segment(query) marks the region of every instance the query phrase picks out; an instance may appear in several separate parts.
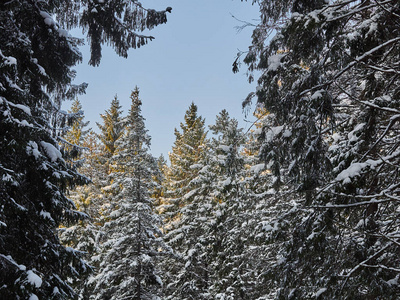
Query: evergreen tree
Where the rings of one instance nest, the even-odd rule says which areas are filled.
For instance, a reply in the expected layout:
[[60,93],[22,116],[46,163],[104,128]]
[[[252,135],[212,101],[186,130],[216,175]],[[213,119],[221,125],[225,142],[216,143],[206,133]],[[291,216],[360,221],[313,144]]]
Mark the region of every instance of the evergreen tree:
[[86,136],[90,131],[90,129],[84,129],[89,125],[89,121],[85,122],[84,119],[84,115],[82,109],[82,105],[77,97],[73,102],[71,108],[68,112],[68,116],[73,119],[72,124],[63,136],[62,150],[64,158],[73,161],[79,165],[79,160],[82,153],[83,149],[82,147]]
[[171,13],[172,8],[168,7],[162,11],[158,11],[143,7],[141,2],[135,0],[131,1],[119,0],[104,1],[100,0],[96,1],[89,1],[74,0],[60,5],[57,3],[52,3],[52,8],[57,15],[57,20],[68,30],[79,26],[87,36],[87,40],[90,41],[91,55],[89,64],[95,66],[99,65],[102,55],[101,51],[103,44],[111,45],[119,56],[127,58],[129,49],[134,49],[139,48],[155,38],[153,36],[141,34],[140,32],[153,29],[154,27],[167,22],[166,12]]
[[14,1],[0,3],[0,20],[2,27],[0,34],[1,49],[0,54],[0,137],[1,156],[0,161],[0,293],[3,299],[51,299],[73,299],[74,294],[67,281],[67,277],[77,277],[86,268],[78,253],[72,249],[61,246],[55,230],[62,221],[79,219],[80,215],[75,209],[72,202],[64,195],[66,186],[84,180],[68,167],[61,154],[56,136],[52,135],[55,129],[50,122],[51,116],[58,108],[61,99],[74,97],[79,88],[71,84],[73,77],[70,67],[81,60],[81,56],[76,50],[75,40],[60,34],[56,27],[47,22],[45,9],[52,9],[44,2]]
[[[169,243],[177,253],[179,257],[175,262],[167,262],[167,270],[168,278],[167,293],[171,299],[212,299],[225,297],[230,294],[226,290],[232,282],[224,271],[230,268],[225,266],[238,252],[232,252],[233,247],[228,247],[227,241],[234,235],[236,239],[237,234],[232,234],[228,226],[234,225],[229,219],[235,215],[232,206],[239,201],[240,185],[240,175],[243,162],[239,152],[243,139],[242,130],[237,128],[238,124],[236,120],[230,118],[225,109],[217,116],[216,124],[209,127],[216,136],[206,144],[201,158],[196,165],[198,172],[196,176],[188,182],[187,191],[183,198],[185,204],[179,211],[179,219],[174,222],[174,229],[167,233]],[[235,227],[244,220],[237,213],[238,221],[234,223]]]
[[[267,257],[269,253],[268,246],[261,237],[269,203],[274,192],[271,187],[272,179],[269,171],[258,157],[258,151],[255,151],[259,140],[259,130],[250,131],[245,138],[242,130],[237,127],[237,121],[230,118],[226,112],[222,111],[216,120],[216,124],[210,127],[214,134],[219,134],[214,141],[215,156],[213,169],[218,175],[218,179],[214,181],[213,192],[219,203],[215,210],[216,217],[212,233],[214,237],[213,250],[213,277],[211,291],[214,299],[263,299],[266,290],[270,290],[270,286],[264,284],[262,275],[269,267]],[[255,125],[260,128],[264,122],[265,118],[261,118]]]
[[169,156],[171,164],[166,168],[164,184],[165,194],[158,209],[166,220],[166,240],[176,253],[176,257],[171,257],[164,265],[164,271],[167,281],[166,294],[173,298],[177,297],[181,299],[207,299],[207,271],[204,265],[204,261],[200,256],[204,253],[203,248],[206,243],[205,241],[197,243],[194,239],[204,236],[200,226],[194,226],[198,216],[198,206],[205,203],[199,198],[193,201],[198,188],[197,179],[206,159],[206,133],[203,118],[197,115],[197,106],[192,102],[184,117],[185,122],[180,124],[182,132],[175,129],[176,140]]
[[72,286],[80,298],[87,299],[89,291],[87,291],[85,283],[96,264],[94,257],[98,256],[99,248],[98,246],[101,235],[101,230],[100,226],[101,222],[102,197],[100,187],[100,178],[105,178],[107,174],[100,174],[104,171],[104,167],[99,165],[100,146],[96,135],[91,129],[87,130],[84,129],[90,122],[84,122],[84,116],[80,102],[76,99],[73,104],[69,113],[70,114],[79,116],[64,135],[64,153],[73,152],[79,156],[72,161],[73,165],[79,167],[78,171],[90,180],[87,184],[76,187],[67,191],[69,196],[74,203],[78,211],[84,213],[89,217],[72,225],[68,222],[63,224],[59,229],[59,237],[63,245],[74,248],[82,253],[91,266],[91,271],[86,274],[78,278],[71,278]]
[[[77,48],[81,41],[68,35],[65,29],[80,25],[86,31],[91,41],[92,54],[91,65],[98,65],[101,57],[101,44],[105,42],[112,44],[119,54],[125,56],[128,50],[144,43],[146,39],[135,34],[135,29],[140,31],[166,22],[166,11],[145,10],[139,2],[113,1],[101,1],[97,3],[81,1],[18,1],[0,1],[0,116],[0,147],[2,151],[0,161],[0,292],[3,299],[74,299],[75,295],[66,278],[75,278],[84,272],[86,267],[77,251],[61,246],[55,231],[60,223],[79,219],[85,216],[76,211],[72,202],[65,195],[66,186],[87,181],[69,167],[63,158],[58,145],[59,130],[65,128],[66,115],[60,112],[61,102],[66,99],[73,99],[85,90],[86,85],[72,85],[75,72],[70,68],[83,59]],[[57,23],[51,16],[57,15]]]
[[168,211],[168,218],[172,221],[179,213],[179,209],[185,205],[183,197],[189,190],[188,185],[191,180],[197,176],[199,169],[197,164],[201,159],[205,149],[204,148],[207,133],[204,125],[205,121],[202,117],[197,115],[197,106],[192,102],[184,117],[185,122],[180,124],[182,132],[175,129],[175,133],[176,139],[172,148],[172,152],[169,152],[170,166],[166,171],[167,198],[165,201],[163,210]]
[[106,240],[103,244],[99,273],[90,281],[94,286],[95,295],[91,297],[95,299],[123,299],[127,298],[136,299],[156,299],[160,295],[162,282],[157,269],[157,261],[161,255],[165,255],[169,249],[163,242],[159,218],[153,211],[152,206],[151,191],[155,188],[154,176],[157,171],[156,160],[148,153],[150,145],[150,139],[145,128],[144,119],[141,113],[141,103],[138,87],[131,93],[132,105],[126,120],[126,131],[119,141],[116,153],[112,159],[118,170],[112,174],[113,180],[112,186],[115,197],[115,208],[109,216],[109,220],[105,224]]
[[[399,102],[398,97],[397,58],[399,54],[399,1],[378,2],[372,1],[277,1],[261,1],[261,23],[253,32],[253,43],[244,59],[251,71],[257,69],[262,71],[257,92],[249,96],[245,104],[256,94],[258,100],[271,114],[268,126],[263,127],[260,153],[278,181],[291,190],[293,195],[279,199],[287,202],[275,219],[286,220],[287,230],[281,230],[285,247],[276,250],[269,282],[277,292],[275,296],[280,299],[299,298],[342,299],[397,299],[400,292],[397,284],[399,264],[397,256],[398,246],[396,235],[398,201],[398,128]],[[267,44],[266,39],[271,29],[277,30],[275,37]]]
[[122,113],[121,106],[116,95],[111,102],[110,109],[106,110],[104,114],[101,114],[101,118],[103,119],[103,124],[97,123],[97,125],[101,131],[101,134],[98,135],[98,137],[103,144],[105,149],[105,157],[111,157],[114,153],[116,149],[116,143],[118,139],[122,136],[124,130],[124,126],[121,115]]

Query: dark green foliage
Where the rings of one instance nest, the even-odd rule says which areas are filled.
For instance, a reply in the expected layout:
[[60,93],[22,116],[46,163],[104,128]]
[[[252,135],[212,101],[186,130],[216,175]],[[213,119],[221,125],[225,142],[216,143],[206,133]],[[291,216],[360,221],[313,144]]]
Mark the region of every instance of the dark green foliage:
[[[42,4],[25,1],[13,1],[1,4],[0,17],[2,28],[0,35],[1,50],[0,55],[0,125],[1,129],[0,146],[2,150],[0,165],[0,191],[1,195],[0,218],[1,222],[0,233],[0,294],[6,299],[27,299],[31,294],[43,298],[49,298],[54,294],[54,299],[72,299],[74,295],[65,278],[76,276],[86,268],[76,251],[60,246],[55,230],[60,222],[77,220],[83,216],[74,210],[74,205],[64,194],[66,187],[85,180],[68,167],[58,148],[58,142],[53,134],[64,122],[55,122],[50,126],[50,119],[56,112],[61,99],[73,97],[77,88],[70,84],[74,76],[69,68],[81,59],[74,40],[61,36],[57,30],[51,30],[45,21]],[[42,284],[32,285],[26,280],[29,276],[42,279]],[[56,57],[53,53],[61,54]]]
[[[78,251],[61,246],[56,233],[58,224],[72,222],[85,218],[85,214],[76,211],[73,202],[64,195],[67,187],[88,182],[86,178],[76,173],[75,167],[66,162],[58,145],[63,141],[59,136],[75,119],[60,111],[62,101],[74,98],[85,91],[86,84],[78,85],[71,84],[76,74],[71,68],[82,60],[78,47],[83,42],[68,35],[64,28],[79,26],[88,31],[92,44],[92,65],[98,65],[101,57],[100,45],[106,42],[112,43],[118,54],[125,56],[127,50],[143,44],[148,38],[133,34],[134,29],[140,31],[166,22],[166,11],[160,12],[145,9],[137,2],[107,1],[102,4],[83,1],[38,1],[18,0],[0,2],[0,146],[1,150],[0,163],[0,294],[3,299],[74,299],[76,295],[66,279],[82,275],[87,268]],[[102,20],[95,18],[95,5]],[[123,14],[126,18],[122,23],[116,20]]]
[[109,44],[114,48],[117,54],[123,57],[128,57],[128,49],[135,49],[147,44],[148,41],[154,39],[154,36],[140,34],[139,32],[152,29],[156,26],[167,22],[166,12],[171,13],[172,8],[169,7],[162,11],[157,11],[153,9],[146,9],[138,0],[128,1],[122,0],[100,1],[59,1],[59,5],[55,6],[55,13],[59,14],[59,22],[68,29],[80,26],[90,42],[91,52],[91,57],[89,64],[95,66],[99,65],[101,58],[101,48],[103,44]]
[[[375,299],[381,297],[394,300],[399,297],[398,280],[399,261],[395,254],[398,250],[396,226],[399,194],[398,186],[399,142],[398,57],[399,53],[399,1],[388,1],[381,3],[369,1],[261,1],[261,22],[253,34],[253,42],[245,59],[250,71],[258,70],[263,72],[258,81],[259,87],[256,93],[258,104],[270,114],[270,120],[262,130],[260,155],[276,177],[293,194],[282,198],[295,214],[277,210],[278,216],[285,216],[288,226],[282,227],[281,239],[266,235],[280,247],[275,249],[276,257],[281,256],[281,263],[274,262],[269,283],[278,292],[274,295],[280,299]],[[276,29],[276,34],[270,41],[266,41],[271,29]],[[253,94],[243,104],[250,104]]]

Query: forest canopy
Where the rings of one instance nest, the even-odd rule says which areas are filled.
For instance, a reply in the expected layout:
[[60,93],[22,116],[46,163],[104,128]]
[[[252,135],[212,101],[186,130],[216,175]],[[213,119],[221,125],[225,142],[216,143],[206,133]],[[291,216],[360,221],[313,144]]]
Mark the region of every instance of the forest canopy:
[[[81,41],[68,35],[66,30],[80,26],[91,44],[91,65],[100,64],[102,44],[110,43],[118,55],[126,57],[129,49],[143,45],[153,37],[142,35],[143,30],[165,23],[170,8],[160,11],[144,8],[138,1],[38,1],[16,0],[0,3],[0,129],[0,293],[4,299],[385,299],[399,299],[399,228],[400,88],[400,2],[395,0],[334,0],[250,1],[260,7],[260,18],[254,26],[251,46],[232,63],[234,72],[246,68],[249,81],[257,81],[257,88],[242,102],[243,108],[255,103],[254,115],[257,119],[246,132],[225,108],[217,114],[212,125],[207,126],[195,103],[190,104],[174,132],[175,140],[168,157],[154,158],[150,152],[151,139],[146,128],[139,87],[132,87],[129,110],[125,114],[117,96],[110,100],[110,107],[101,116],[97,131],[89,130],[78,96],[87,86],[71,84],[76,72],[71,68],[82,59],[78,48]],[[64,99],[75,100],[69,112],[63,112],[60,108]]]

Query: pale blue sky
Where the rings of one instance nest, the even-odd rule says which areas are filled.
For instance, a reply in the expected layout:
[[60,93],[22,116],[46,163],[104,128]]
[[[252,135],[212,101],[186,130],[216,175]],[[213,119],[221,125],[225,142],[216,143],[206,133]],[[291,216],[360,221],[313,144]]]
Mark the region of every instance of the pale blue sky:
[[149,32],[156,38],[140,49],[131,50],[127,59],[120,58],[109,48],[103,49],[103,57],[99,67],[88,67],[89,56],[87,47],[82,48],[84,62],[76,67],[77,73],[76,83],[85,82],[89,83],[86,95],[80,95],[86,119],[90,121],[90,126],[97,130],[96,122],[100,122],[100,116],[107,108],[116,93],[126,115],[131,103],[129,97],[136,84],[139,88],[143,104],[142,111],[146,121],[146,126],[152,138],[152,152],[157,158],[162,152],[166,159],[175,139],[174,128],[178,128],[183,119],[185,112],[192,101],[197,105],[199,114],[206,118],[206,125],[214,124],[215,116],[223,109],[227,109],[230,115],[238,119],[242,127],[248,126],[242,113],[241,102],[255,88],[254,84],[250,85],[245,74],[246,70],[245,64],[237,75],[232,73],[232,64],[238,50],[247,50],[251,42],[252,28],[247,28],[238,33],[235,27],[242,25],[230,15],[232,14],[241,20],[252,21],[258,18],[258,8],[250,3],[237,0],[203,0],[199,1],[183,0],[143,0],[143,6],[160,10],[164,9],[168,6],[172,7],[172,13],[168,15],[168,22]]

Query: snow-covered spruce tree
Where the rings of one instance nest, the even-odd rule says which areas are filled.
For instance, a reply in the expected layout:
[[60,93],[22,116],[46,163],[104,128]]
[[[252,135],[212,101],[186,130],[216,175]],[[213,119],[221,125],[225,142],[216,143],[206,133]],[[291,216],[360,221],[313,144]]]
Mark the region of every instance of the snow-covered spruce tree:
[[114,154],[116,154],[117,142],[123,134],[125,129],[125,125],[120,104],[116,95],[110,103],[110,108],[100,115],[103,121],[102,123],[96,123],[101,132],[96,135],[101,145],[100,151],[96,158],[98,162],[95,166],[98,166],[97,171],[98,176],[97,176],[99,188],[103,197],[104,211],[109,210],[112,205],[112,199],[108,199],[113,195],[107,192],[107,190],[110,186],[111,174],[117,170],[113,169],[111,160]]
[[[86,184],[68,190],[68,194],[78,210],[86,214],[89,218],[80,221],[76,224],[72,224],[67,223],[59,228],[60,239],[63,244],[78,250],[84,252],[87,260],[90,261],[90,258],[96,254],[96,248],[98,243],[96,242],[97,236],[101,222],[101,215],[103,200],[101,189],[101,179],[106,177],[103,166],[99,166],[100,163],[98,158],[100,151],[100,147],[95,133],[90,130],[83,143],[79,146],[85,148],[81,158],[82,164],[78,171],[91,180]],[[94,263],[90,262],[91,266]]]
[[86,135],[90,132],[91,129],[84,129],[89,125],[89,121],[84,122],[84,114],[82,108],[82,104],[77,97],[72,103],[71,108],[68,112],[67,116],[70,116],[72,119],[72,123],[64,133],[62,133],[61,147],[61,151],[63,154],[64,159],[68,160],[71,164],[75,164],[74,167],[79,167],[82,163],[80,160],[83,150],[83,144],[85,140]]
[[[265,233],[271,229],[276,230],[268,222],[275,212],[276,197],[273,187],[273,176],[258,156],[258,150],[260,143],[261,128],[268,123],[267,114],[260,112],[259,119],[255,124],[256,129],[246,133],[245,139],[235,120],[224,121],[222,112],[218,118],[215,126],[210,127],[213,131],[219,128],[220,136],[216,143],[218,151],[216,157],[217,166],[229,165],[229,162],[234,162],[230,172],[224,168],[216,168],[219,179],[213,191],[218,197],[220,204],[216,213],[217,217],[214,231],[215,241],[213,245],[214,252],[213,259],[213,276],[211,291],[214,299],[270,299],[269,294],[273,286],[264,283],[264,273],[270,269],[269,261],[276,251],[271,251],[271,245],[265,238]],[[232,146],[226,147],[233,144],[237,149],[233,152]],[[279,245],[276,242],[273,246]]]
[[61,221],[78,219],[79,215],[72,203],[64,194],[66,186],[82,179],[66,164],[58,148],[57,141],[49,122],[50,118],[61,99],[73,97],[79,88],[71,85],[73,74],[70,68],[81,59],[74,40],[63,35],[47,16],[45,3],[33,1],[3,1],[0,5],[0,20],[1,24],[0,37],[0,146],[1,150],[0,163],[0,294],[3,299],[51,299],[74,299],[74,294],[66,281],[67,277],[76,277],[85,269],[85,265],[74,250],[62,247],[54,231]]
[[[270,263],[273,268],[270,283],[279,289],[275,297],[282,299],[294,298],[309,299],[317,297],[321,299],[375,299],[381,297],[394,300],[399,297],[400,291],[398,283],[400,264],[397,253],[399,249],[398,237],[399,163],[399,101],[398,56],[400,52],[400,3],[396,1],[276,1],[260,1],[261,22],[253,32],[253,42],[244,60],[249,65],[249,69],[262,71],[257,92],[249,96],[248,103],[255,94],[258,100],[271,114],[271,123],[262,129],[264,142],[260,151],[267,165],[284,185],[290,187],[294,193],[291,199],[293,208],[289,227],[294,231],[288,237],[282,258]],[[269,33],[275,33],[274,37],[268,42]]]
[[[232,249],[243,248],[243,240],[236,241],[234,246],[227,241],[233,236],[238,237],[237,232],[231,232],[232,227],[240,228],[242,219],[233,208],[234,204],[239,202],[240,176],[243,160],[240,155],[239,150],[243,141],[242,130],[237,128],[237,121],[230,118],[228,113],[224,110],[217,116],[216,124],[209,127],[216,136],[211,141],[206,143],[202,157],[197,163],[198,175],[188,182],[187,192],[183,197],[185,204],[180,210],[180,218],[175,223],[175,229],[168,232],[167,236],[170,244],[180,257],[171,268],[167,269],[168,278],[167,293],[171,299],[222,299],[228,295],[239,296],[232,291],[230,276],[226,270],[234,265],[225,266],[230,262],[238,257],[239,251],[233,252]],[[239,217],[240,221],[232,222],[235,217]],[[230,223],[226,226],[228,218]]]
[[105,149],[105,155],[108,157],[112,157],[116,149],[116,143],[118,139],[122,136],[124,129],[121,106],[116,95],[111,102],[110,108],[100,115],[103,120],[103,124],[97,123],[97,125],[101,132],[98,137],[103,144]]
[[[138,46],[131,30],[150,28],[166,21],[166,12],[146,11],[138,2],[110,1],[97,5],[102,17],[99,23],[94,21],[95,6],[94,2],[72,1],[18,1],[0,1],[0,145],[1,150],[0,161],[0,292],[3,299],[74,299],[75,294],[66,281],[68,277],[77,277],[86,267],[74,249],[62,247],[55,232],[61,221],[78,219],[81,214],[75,211],[72,201],[68,200],[64,193],[67,185],[85,181],[66,164],[58,147],[57,132],[63,125],[65,116],[57,113],[64,99],[74,99],[79,92],[83,92],[85,85],[77,86],[71,84],[75,74],[71,68],[82,59],[77,47],[80,41],[68,35],[64,28],[79,25],[87,30],[92,43],[92,65],[98,64],[101,56],[100,45],[104,42],[110,42],[122,56],[129,48]],[[130,17],[136,12],[142,12],[135,18]],[[53,14],[57,15],[58,23],[52,18]],[[120,28],[113,28],[117,21]],[[127,18],[120,20],[122,13]]]
[[185,203],[182,197],[189,191],[188,183],[197,176],[199,169],[197,164],[202,157],[207,133],[204,125],[205,121],[202,117],[197,115],[197,106],[192,102],[185,114],[184,118],[185,122],[180,124],[182,131],[175,129],[175,134],[176,138],[172,150],[169,154],[170,163],[170,167],[166,169],[165,175],[166,197],[161,208],[165,217],[170,220],[168,227],[172,224],[175,218],[179,218],[179,209],[185,205]]
[[[60,240],[64,246],[71,247],[81,252],[85,260],[93,267],[95,265],[91,260],[98,252],[99,223],[101,199],[101,194],[99,184],[99,176],[105,178],[106,174],[99,175],[99,172],[104,172],[104,167],[99,165],[100,146],[95,133],[90,129],[85,129],[89,123],[84,121],[84,114],[82,110],[82,106],[78,99],[75,99],[68,114],[78,116],[67,131],[63,134],[62,147],[63,154],[68,158],[67,162],[73,167],[77,167],[79,172],[88,178],[88,183],[84,185],[80,185],[67,190],[67,194],[74,203],[77,210],[86,214],[88,218],[73,223],[67,222],[63,222],[58,231]],[[71,285],[79,296],[79,298],[86,299],[85,283],[90,273],[89,271],[86,275],[70,279]]]
[[[209,248],[211,260],[210,263],[210,275],[211,279],[210,290],[213,299],[240,299],[239,294],[234,292],[234,279],[231,272],[235,266],[232,262],[238,258],[237,248],[243,249],[243,240],[237,240],[239,232],[233,231],[237,224],[244,220],[239,216],[237,204],[242,201],[240,196],[243,189],[241,175],[244,164],[243,156],[241,155],[241,151],[245,138],[243,133],[243,129],[239,128],[237,120],[231,118],[226,110],[222,110],[216,117],[215,124],[208,127],[214,135],[210,143],[210,154],[208,171],[214,173],[214,178],[210,184],[210,192],[213,198],[213,217],[209,231],[211,237],[212,243]],[[235,239],[234,243],[230,242]]]
[[168,251],[168,247],[164,244],[159,226],[161,226],[159,217],[153,212],[150,194],[154,188],[154,177],[158,171],[156,161],[153,156],[149,153],[150,139],[145,128],[144,119],[141,113],[141,102],[138,87],[131,93],[132,105],[126,120],[126,129],[124,134],[117,143],[117,150],[112,159],[116,167],[116,172],[112,173],[113,181],[112,186],[115,196],[115,208],[109,216],[109,221],[105,223],[106,241],[102,244],[103,249],[100,260],[100,268],[97,273],[90,281],[94,288],[94,293],[90,298],[97,299],[158,299],[162,291],[162,283],[157,266],[157,262],[161,255],[165,255]]
[[163,264],[163,270],[166,280],[166,294],[171,298],[177,297],[181,299],[207,299],[205,293],[208,285],[204,279],[208,275],[201,256],[204,244],[201,242],[196,245],[195,239],[202,235],[201,224],[194,225],[199,214],[198,209],[201,204],[199,199],[192,201],[198,187],[196,181],[200,171],[204,165],[206,158],[206,132],[203,118],[197,115],[197,106],[192,102],[184,117],[185,122],[180,124],[182,132],[175,129],[176,140],[169,156],[171,165],[165,168],[165,179],[163,183],[165,190],[165,196],[161,200],[158,210],[166,221],[165,227],[167,243],[175,250],[177,258],[170,258],[171,260]]
[[202,156],[194,166],[198,174],[188,182],[185,188],[186,193],[180,199],[182,205],[176,213],[177,217],[174,219],[172,224],[167,224],[167,230],[166,239],[168,243],[174,250],[175,256],[170,258],[163,263],[163,268],[166,281],[166,288],[165,293],[168,299],[210,299],[210,295],[208,289],[210,285],[210,253],[209,249],[213,243],[211,233],[210,235],[211,223],[214,218],[213,213],[214,203],[212,195],[212,186],[216,176],[207,165],[209,155],[207,146],[205,143]]

